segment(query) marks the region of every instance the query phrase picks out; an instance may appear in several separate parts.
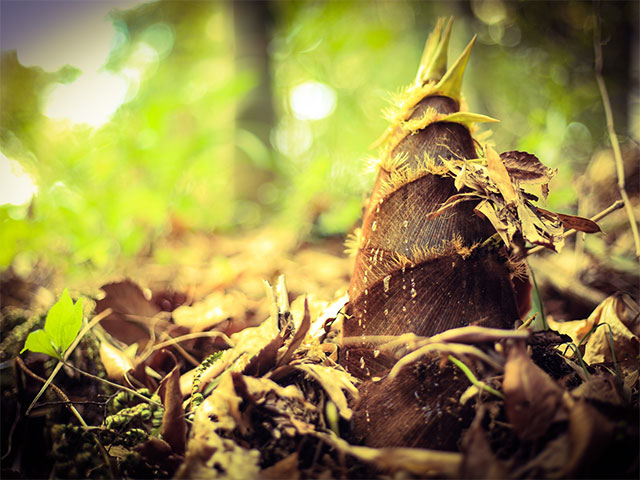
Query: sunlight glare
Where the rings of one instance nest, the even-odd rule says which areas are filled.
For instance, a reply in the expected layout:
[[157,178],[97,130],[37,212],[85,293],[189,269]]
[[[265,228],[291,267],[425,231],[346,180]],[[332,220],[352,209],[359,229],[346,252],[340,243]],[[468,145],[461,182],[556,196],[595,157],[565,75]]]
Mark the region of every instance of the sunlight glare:
[[319,82],[309,81],[301,84],[292,89],[290,96],[290,103],[294,116],[301,120],[318,120],[326,117],[332,114],[336,106],[336,93],[332,88],[325,84]]
[[25,205],[37,194],[38,189],[32,177],[27,174],[19,163],[6,157],[3,153],[0,152],[0,205],[10,204],[13,205]]
[[94,127],[99,127],[108,121],[112,115],[126,99],[129,86],[125,76],[102,72],[81,74],[74,82],[67,84],[59,84],[50,92],[45,101],[44,114],[53,119],[68,119],[75,123],[86,123]]

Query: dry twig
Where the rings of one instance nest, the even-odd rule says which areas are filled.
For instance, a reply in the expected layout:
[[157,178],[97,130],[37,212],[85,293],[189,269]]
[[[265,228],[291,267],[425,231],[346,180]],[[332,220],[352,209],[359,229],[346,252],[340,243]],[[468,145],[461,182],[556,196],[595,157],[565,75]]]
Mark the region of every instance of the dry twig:
[[[595,222],[600,220],[608,215],[614,211],[620,209],[625,205],[622,200],[618,200],[612,204],[608,207],[589,219]],[[545,249],[546,247],[542,245],[539,245],[534,247],[527,250],[527,256],[536,253]],[[576,229],[570,229],[563,233],[563,237],[567,238],[577,233]]]

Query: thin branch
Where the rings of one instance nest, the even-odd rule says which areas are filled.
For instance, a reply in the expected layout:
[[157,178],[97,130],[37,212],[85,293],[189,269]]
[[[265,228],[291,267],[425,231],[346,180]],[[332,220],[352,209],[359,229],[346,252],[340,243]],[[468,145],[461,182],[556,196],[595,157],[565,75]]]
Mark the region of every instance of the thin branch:
[[[16,362],[20,368],[22,370],[28,375],[46,385],[49,381],[49,387],[58,395],[80,423],[85,429],[89,430],[90,428],[84,419],[64,392],[52,382],[52,375],[46,380],[38,375],[28,368],[24,362],[20,357],[16,357]],[[111,474],[111,478],[117,478],[117,473],[111,458],[97,436],[92,432],[90,432],[95,444]],[[64,361],[60,361],[57,365],[62,365]]]
[[595,74],[602,99],[605,113],[607,127],[613,152],[616,168],[618,189],[627,213],[634,241],[636,258],[640,260],[640,237],[634,213],[627,193],[625,187],[625,178],[623,162],[619,144],[615,131],[612,110],[610,100],[603,75],[602,76],[603,63],[601,37],[600,16],[596,14],[596,25],[594,31]]
[[[626,206],[622,200],[618,200],[612,204],[608,207],[602,211],[590,218],[590,220],[596,222],[607,216],[614,211]],[[531,248],[527,251],[527,256],[536,253],[545,249],[546,247],[539,245],[538,246]],[[570,229],[564,232],[563,237],[567,238],[576,234],[578,232],[574,229]]]
[[141,394],[135,390],[130,388],[110,381],[101,377],[99,377],[83,370],[82,370],[70,363],[66,363],[64,364],[78,373],[89,378],[96,380],[111,386],[117,389],[126,391],[139,398],[145,402],[149,403],[161,408],[164,408],[162,404],[155,401]]

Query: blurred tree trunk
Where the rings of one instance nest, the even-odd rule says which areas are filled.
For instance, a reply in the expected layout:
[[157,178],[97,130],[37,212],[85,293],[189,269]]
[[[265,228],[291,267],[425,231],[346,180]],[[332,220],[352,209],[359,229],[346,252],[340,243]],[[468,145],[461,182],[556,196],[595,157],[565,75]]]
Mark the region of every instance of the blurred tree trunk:
[[[274,120],[274,116],[268,48],[271,38],[272,13],[270,3],[266,1],[251,1],[232,1],[233,17],[235,32],[235,57],[237,72],[249,71],[254,76],[256,84],[249,94],[239,103],[236,114],[235,155],[236,160],[234,170],[235,188],[238,198],[254,202],[259,200],[259,187],[273,178],[273,173],[270,168],[271,163],[270,146],[270,133]],[[250,214],[241,208],[239,215]]]

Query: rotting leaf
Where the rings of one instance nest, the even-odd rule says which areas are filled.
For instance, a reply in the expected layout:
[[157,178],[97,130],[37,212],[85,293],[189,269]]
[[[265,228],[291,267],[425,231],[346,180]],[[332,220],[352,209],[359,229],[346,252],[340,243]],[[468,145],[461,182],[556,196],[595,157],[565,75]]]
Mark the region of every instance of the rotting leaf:
[[180,455],[184,455],[186,446],[186,428],[185,415],[182,403],[182,394],[180,390],[180,368],[177,364],[166,377],[162,381],[159,388],[159,394],[161,398],[164,409],[162,424],[162,434],[163,438],[171,447],[172,451]]

